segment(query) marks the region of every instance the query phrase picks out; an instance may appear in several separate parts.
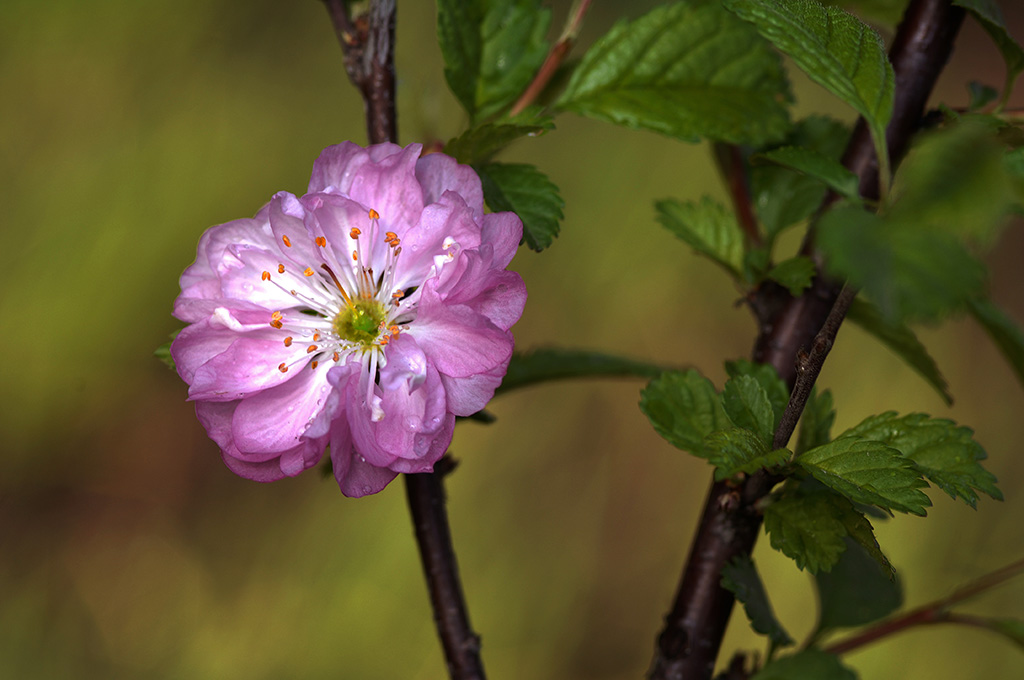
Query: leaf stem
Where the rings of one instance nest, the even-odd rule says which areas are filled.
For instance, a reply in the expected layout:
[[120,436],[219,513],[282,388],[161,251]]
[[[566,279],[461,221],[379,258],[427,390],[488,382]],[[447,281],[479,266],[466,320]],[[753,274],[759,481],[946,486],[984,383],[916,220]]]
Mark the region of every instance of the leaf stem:
[[725,180],[740,227],[746,236],[749,245],[754,248],[760,247],[763,243],[752,204],[750,182],[746,161],[742,149],[737,145],[718,142],[713,145],[714,157],[717,165]]
[[508,116],[514,117],[523,111],[536,100],[553,77],[574,45],[584,18],[588,10],[592,0],[575,0],[562,33],[559,39],[552,48],[534,78],[510,110]]
[[880,622],[844,640],[825,647],[824,651],[837,655],[844,654],[876,641],[918,625],[942,623],[954,623],[990,628],[984,619],[948,611],[949,607],[1001,584],[1011,578],[1024,572],[1024,558],[975,580],[961,587],[948,596],[937,600],[905,613]]

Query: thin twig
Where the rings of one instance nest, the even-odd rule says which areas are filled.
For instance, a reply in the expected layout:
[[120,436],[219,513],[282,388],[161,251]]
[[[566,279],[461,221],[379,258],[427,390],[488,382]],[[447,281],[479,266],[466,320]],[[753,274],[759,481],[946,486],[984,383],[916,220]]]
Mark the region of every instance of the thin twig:
[[735,144],[717,143],[713,146],[714,158],[727,186],[739,225],[746,236],[749,245],[755,248],[760,247],[763,243],[755,214],[753,209],[749,174],[742,149]]
[[1024,572],[1024,558],[989,574],[985,575],[958,589],[950,595],[900,615],[880,622],[846,639],[825,647],[824,651],[837,655],[844,654],[871,643],[918,625],[941,623],[955,623],[984,627],[988,627],[984,619],[948,612],[949,607],[1003,583],[1007,580]]
[[[740,484],[721,481],[711,486],[672,607],[657,641],[655,655],[649,675],[652,680],[701,680],[710,678],[734,604],[734,594],[720,587],[721,568],[736,555],[750,555],[763,521],[757,505],[779,480],[763,471],[754,474]],[[947,0],[912,0],[900,25],[890,53],[896,77],[894,113],[885,135],[891,158],[896,163],[906,149],[937,76],[947,61],[965,12]],[[794,299],[780,286],[764,285],[751,300],[760,328],[753,355],[755,361],[772,365],[792,389],[797,380],[798,357],[814,350],[814,340],[836,308],[842,285],[820,274],[821,259],[809,237],[804,249],[819,266],[819,274],[805,293]],[[844,165],[859,175],[861,194],[876,199],[878,168],[867,127],[859,124],[844,156]],[[796,401],[789,421],[799,417]],[[802,389],[813,387],[813,380],[806,380]]]
[[519,114],[536,100],[553,77],[574,45],[584,18],[589,8],[592,0],[577,0],[571,9],[570,14],[562,34],[550,51],[534,78],[510,110],[509,115],[514,116]]

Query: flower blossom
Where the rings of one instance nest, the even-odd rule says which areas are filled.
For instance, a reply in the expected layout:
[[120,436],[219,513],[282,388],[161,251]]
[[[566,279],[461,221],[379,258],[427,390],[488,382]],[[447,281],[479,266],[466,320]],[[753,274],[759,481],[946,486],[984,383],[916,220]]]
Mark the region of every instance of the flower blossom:
[[512,325],[520,318],[527,295],[520,275],[505,269],[518,248],[523,224],[512,212],[484,214],[481,183],[473,170],[440,153],[420,157],[421,145],[378,144],[366,148],[347,142],[325,149],[315,163],[307,193],[301,197],[281,191],[251,219],[241,219],[209,228],[200,239],[196,260],[182,275],[173,314],[188,324],[172,343],[171,353],[201,422],[232,472],[263,483],[294,475],[318,463],[328,446],[334,473],[344,495],[360,496],[380,491],[399,473],[429,472],[451,443],[456,416],[468,416],[484,408],[505,374],[513,349]]

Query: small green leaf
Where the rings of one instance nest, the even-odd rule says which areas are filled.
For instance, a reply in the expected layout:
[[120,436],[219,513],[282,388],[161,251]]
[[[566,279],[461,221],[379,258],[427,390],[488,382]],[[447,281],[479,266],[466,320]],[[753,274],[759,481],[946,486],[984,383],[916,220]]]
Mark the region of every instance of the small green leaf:
[[854,501],[877,506],[884,509],[911,513],[924,516],[931,501],[919,489],[927,485],[912,462],[906,459],[898,450],[877,441],[863,439],[845,434],[829,443],[809,450],[796,459],[796,463],[805,469],[818,481]]
[[810,258],[803,256],[795,256],[781,262],[770,270],[766,276],[788,289],[791,295],[797,297],[810,286],[816,273],[815,265]]
[[741,375],[726,382],[722,394],[722,400],[725,411],[736,427],[750,431],[756,435],[765,447],[771,446],[774,433],[774,416],[771,403],[766,392],[756,379],[748,375]]
[[906,324],[886,319],[874,305],[858,297],[854,300],[847,313],[847,318],[874,336],[891,350],[938,391],[948,406],[953,400],[946,381],[934,360],[912,330]]
[[514,101],[529,83],[547,55],[548,45],[544,38],[550,23],[550,9],[540,7],[539,0],[438,0],[438,37],[445,64],[445,76],[450,88],[469,114],[472,121],[476,122],[496,113]]
[[734,594],[737,600],[741,603],[754,631],[767,636],[775,646],[788,646],[794,642],[776,618],[757,570],[749,556],[742,555],[734,559],[723,568],[721,586]]
[[842,665],[837,657],[815,648],[807,648],[792,655],[774,659],[769,662],[750,680],[857,680],[857,676],[854,672]]
[[170,334],[170,340],[159,346],[154,352],[154,356],[160,361],[173,370],[176,370],[175,362],[170,352],[170,347],[173,341],[181,331],[181,329],[179,329]]
[[[783,412],[788,403],[790,396],[789,390],[776,371],[770,364],[755,363],[745,359],[724,362],[727,375],[733,380],[741,376],[750,376],[756,380],[767,396],[773,412],[772,433],[777,429]],[[773,438],[769,438],[766,443],[771,444]]]
[[885,319],[894,322],[913,320],[936,320],[979,296],[985,287],[986,271],[957,238],[948,233],[938,232],[918,223],[889,220],[847,204],[828,211],[818,223],[818,245],[827,256],[827,269],[835,275],[849,278],[853,284],[864,289]]
[[985,450],[973,439],[973,432],[970,428],[959,426],[947,419],[934,418],[918,413],[900,416],[893,412],[886,412],[866,419],[843,434],[877,442],[895,448],[916,465],[920,473],[954,499],[960,497],[973,508],[978,500],[977,490],[1001,501],[1003,496],[995,484],[996,478],[981,466],[980,461],[986,458]]
[[710,197],[704,196],[699,203],[690,202],[684,203],[669,199],[656,202],[657,218],[662,225],[701,254],[711,259],[735,276],[739,277],[743,264],[743,252],[744,236],[732,211]]
[[971,81],[968,85],[969,98],[968,111],[977,111],[981,109],[998,98],[999,94],[995,88],[976,81]]
[[968,310],[974,318],[984,329],[1009,363],[1017,376],[1019,382],[1024,386],[1024,334],[1018,324],[990,300],[983,298],[975,298],[968,303]]
[[769,446],[762,441],[759,436],[746,429],[732,428],[713,432],[704,439],[704,446],[709,462],[716,467],[714,477],[717,482],[743,472],[751,474],[762,468],[778,467],[787,463],[791,455],[787,449],[769,450]]
[[848,533],[843,523],[838,517],[837,504],[834,493],[824,491],[786,495],[770,503],[765,510],[764,517],[765,531],[769,534],[771,546],[794,560],[799,568],[813,573],[830,570],[847,546],[843,539]]
[[[825,187],[814,178],[774,164],[755,164],[750,169],[753,200],[756,211],[771,241],[786,228],[811,216],[821,204],[826,192]],[[810,149],[828,159],[838,162],[843,152],[850,134],[848,127],[838,121],[824,117],[812,116],[797,122],[791,134],[784,140],[784,145]]]
[[854,16],[836,7],[824,6],[814,0],[725,0],[726,7],[754,24],[762,35],[790,57],[810,78],[851,106],[864,117],[875,140],[876,147],[884,147],[884,130],[892,114],[894,83],[894,73],[886,55],[884,44],[877,33]]
[[562,210],[564,203],[555,185],[542,173],[533,166],[525,164],[487,163],[474,166],[480,177],[486,202],[493,211],[514,211],[523,222],[523,239],[531,249],[538,252],[551,245],[559,230],[559,223],[563,216]]
[[596,377],[631,377],[654,378],[661,374],[666,368],[652,363],[585,350],[558,348],[545,348],[524,352],[518,352],[513,355],[506,374],[496,394],[548,381],[573,378]]
[[855,201],[860,199],[859,190],[859,180],[856,174],[844,167],[836,160],[805,147],[786,146],[758,153],[750,159],[755,162],[763,159],[791,169],[821,182],[842,196]]
[[465,165],[487,161],[513,141],[525,136],[538,136],[554,128],[552,120],[547,117],[488,123],[467,130],[446,144],[443,151]]
[[[875,535],[873,527],[865,514],[846,498],[834,495],[835,504],[838,512],[837,517],[843,524],[847,531],[848,535],[858,546],[869,557],[882,569],[890,581],[896,579],[896,571],[882,551]],[[879,512],[869,506],[860,506],[864,508]]]
[[792,99],[779,57],[750,26],[724,10],[718,0],[692,0],[660,6],[632,22],[619,22],[587,51],[555,106],[561,109],[631,128],[646,129],[693,142],[700,137],[735,143],[755,144],[782,137],[789,127],[786,103]]
[[1024,652],[1024,620],[1008,618],[988,618],[983,620],[983,625],[990,630],[999,634],[1018,646]]
[[892,578],[890,570],[882,568],[854,539],[846,538],[847,547],[830,572],[820,572],[815,575],[815,580],[820,608],[817,629],[818,633],[835,629],[863,625],[878,620],[899,608],[903,601],[902,588],[899,581]]
[[1007,72],[1007,85],[1003,97],[1004,102],[1008,97],[1010,87],[1015,79],[1024,69],[1024,50],[1009,34],[1001,10],[995,0],[953,0],[953,4],[961,6],[970,12],[979,22],[996,44],[1006,62]]
[[808,450],[828,443],[831,439],[830,431],[836,416],[831,392],[826,390],[819,394],[814,387],[801,416],[800,426],[796,448],[796,456],[801,455]]
[[651,422],[656,431],[671,444],[694,455],[706,458],[712,453],[705,448],[704,439],[713,432],[730,428],[732,424],[724,410],[716,390],[710,381],[694,369],[683,372],[667,372],[652,381],[642,392],[640,406]]

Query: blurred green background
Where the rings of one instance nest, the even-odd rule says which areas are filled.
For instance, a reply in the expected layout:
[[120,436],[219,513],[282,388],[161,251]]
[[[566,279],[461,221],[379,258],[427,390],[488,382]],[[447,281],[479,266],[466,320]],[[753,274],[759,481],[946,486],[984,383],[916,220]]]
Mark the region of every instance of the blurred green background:
[[[264,0],[4,1],[0,6],[0,189],[3,193],[0,361],[0,678],[444,678],[400,482],[374,497],[350,501],[314,472],[266,486],[229,474],[185,401],[186,387],[151,354],[179,324],[169,315],[180,271],[194,259],[196,239],[209,225],[251,215],[278,189],[302,193],[319,149],[347,138],[365,144],[362,104],[345,77],[339,48],[321,3]],[[495,425],[460,424],[452,450],[463,462],[449,483],[450,511],[474,626],[482,633],[485,664],[493,678],[636,678],[646,669],[703,501],[710,468],[659,440],[637,408],[639,381],[599,381],[532,388],[494,401]],[[725,278],[654,223],[652,199],[722,194],[705,148],[563,115],[552,135],[519,143],[507,158],[537,163],[560,186],[567,205],[562,235],[544,255],[523,251],[513,264],[530,287],[530,302],[516,333],[520,348],[567,344],[698,366],[720,384],[724,359],[748,356],[755,327]],[[971,510],[934,491],[931,520],[901,516],[877,527],[884,548],[906,578],[908,605],[925,602],[1024,553],[1024,392],[981,331],[965,321],[922,332],[958,398],[949,409],[895,357],[853,328],[844,328],[821,380],[836,391],[840,429],[886,408],[946,415],[975,428],[1008,500]],[[865,678],[1022,677],[1021,651],[977,631],[938,627],[905,634],[847,657]],[[401,2],[398,23],[399,128],[402,142],[445,140],[465,124],[442,79],[431,2]],[[814,626],[810,578],[762,542],[755,553],[781,619],[799,636]],[[967,80],[1002,83],[1003,66],[982,31],[969,24],[936,98],[965,105]],[[1024,236],[1016,223],[990,255],[994,298],[1024,322]],[[1015,582],[972,602],[971,611],[1024,617],[1024,582]],[[849,112],[797,77],[798,114],[821,110],[849,120]],[[618,3],[596,3],[583,33],[584,44],[609,29]],[[724,646],[763,648],[740,615]],[[1024,39],[1024,17],[1017,3],[1004,3],[1015,35]],[[556,3],[556,27],[568,3]]]

